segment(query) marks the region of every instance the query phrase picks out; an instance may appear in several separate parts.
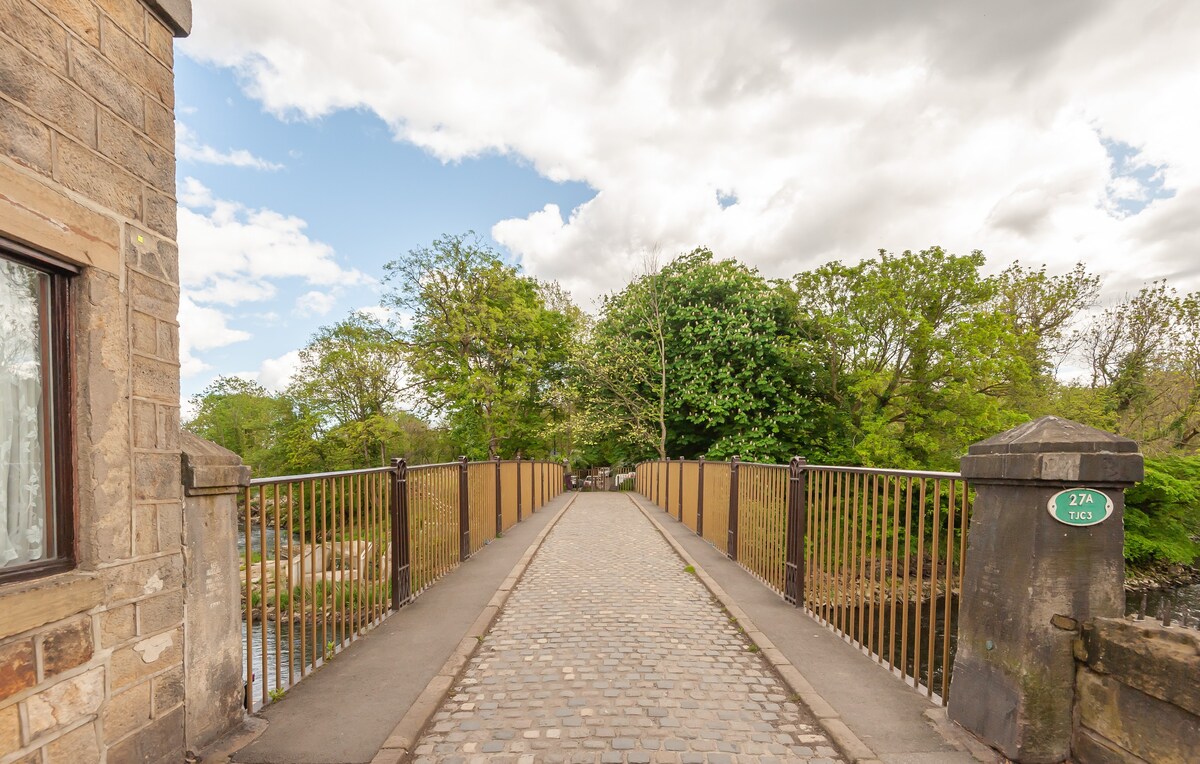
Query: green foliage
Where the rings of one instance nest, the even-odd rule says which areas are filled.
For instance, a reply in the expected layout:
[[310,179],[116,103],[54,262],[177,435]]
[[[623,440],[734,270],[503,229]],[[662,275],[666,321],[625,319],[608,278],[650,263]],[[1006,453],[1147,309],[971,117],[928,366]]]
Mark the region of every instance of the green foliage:
[[1145,480],[1127,491],[1125,515],[1125,557],[1130,565],[1139,568],[1162,564],[1193,564],[1200,556],[1200,457],[1171,457],[1147,460]]
[[936,247],[897,256],[881,251],[878,257],[852,266],[832,262],[796,276],[794,286],[798,322],[821,361],[830,398],[837,409],[843,447],[831,449],[859,463],[904,468],[942,469],[954,467],[968,444],[1022,422],[1028,416],[1008,406],[1005,397],[1015,381],[1028,378],[1029,368],[1011,318],[992,308],[999,284],[981,275],[982,253],[956,257]]
[[553,448],[547,421],[559,415],[552,403],[566,376],[567,348],[573,317],[555,305],[557,294],[503,262],[495,252],[472,236],[443,236],[427,248],[414,250],[386,266],[391,291],[384,296],[385,304],[411,316],[411,323],[401,332],[407,369],[418,383],[419,394],[432,412],[446,418],[456,444],[472,458],[515,455],[544,456]]
[[630,283],[623,291],[607,298],[585,346],[579,351],[582,381],[586,389],[584,407],[594,439],[614,439],[626,444],[625,456],[640,457],[651,453],[718,458],[738,455],[747,460],[781,461],[802,447],[810,454],[822,455],[827,423],[813,357],[794,324],[786,292],[747,267],[731,260],[716,260],[709,250],[698,249]]

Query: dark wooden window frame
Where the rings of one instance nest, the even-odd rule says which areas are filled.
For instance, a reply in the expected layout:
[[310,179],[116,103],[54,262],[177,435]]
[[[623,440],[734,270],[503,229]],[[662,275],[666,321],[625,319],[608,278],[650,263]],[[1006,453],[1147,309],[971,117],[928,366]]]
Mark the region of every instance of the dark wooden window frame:
[[51,388],[49,422],[53,453],[48,456],[53,469],[55,557],[5,570],[0,569],[0,584],[39,578],[72,569],[76,566],[77,553],[76,435],[74,413],[75,382],[74,353],[74,311],[72,281],[81,272],[78,267],[57,257],[0,236],[0,256],[48,275],[49,331],[42,334],[43,347],[50,357],[50,378],[45,381]]

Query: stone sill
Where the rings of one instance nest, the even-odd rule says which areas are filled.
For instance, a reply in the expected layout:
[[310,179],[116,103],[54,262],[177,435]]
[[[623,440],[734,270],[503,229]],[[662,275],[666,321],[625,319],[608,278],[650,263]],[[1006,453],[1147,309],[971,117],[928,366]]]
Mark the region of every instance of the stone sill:
[[0,586],[0,640],[35,629],[90,609],[103,601],[104,593],[103,583],[93,574],[76,570],[61,574]]
[[185,37],[189,35],[192,27],[192,5],[191,0],[144,0],[145,4],[157,15],[163,20],[172,31],[175,37]]

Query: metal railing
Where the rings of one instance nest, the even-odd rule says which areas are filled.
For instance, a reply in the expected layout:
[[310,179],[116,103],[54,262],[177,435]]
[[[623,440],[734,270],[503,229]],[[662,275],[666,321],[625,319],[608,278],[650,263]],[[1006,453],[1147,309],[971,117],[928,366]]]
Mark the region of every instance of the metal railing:
[[946,703],[955,644],[957,612],[971,499],[968,486],[957,473],[927,472],[813,465],[795,458],[789,466],[743,463],[735,458],[727,462],[666,460],[641,463],[636,470],[637,490],[779,593],[937,702]]
[[245,706],[252,711],[274,700],[521,519],[563,492],[563,464],[528,460],[469,462],[464,458],[452,463],[408,467],[402,459],[384,468],[253,479],[241,498],[244,542],[242,579],[246,669]]

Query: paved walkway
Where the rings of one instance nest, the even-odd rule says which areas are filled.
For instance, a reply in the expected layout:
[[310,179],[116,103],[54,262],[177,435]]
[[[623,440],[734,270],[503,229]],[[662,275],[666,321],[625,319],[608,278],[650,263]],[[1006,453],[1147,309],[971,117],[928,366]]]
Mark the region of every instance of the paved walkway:
[[843,761],[808,713],[786,697],[786,689],[673,550],[624,495],[583,493],[551,532],[461,679],[414,748],[415,762],[507,762],[651,762],[712,763],[792,761]]

